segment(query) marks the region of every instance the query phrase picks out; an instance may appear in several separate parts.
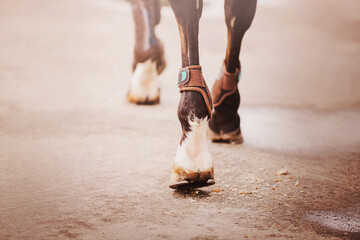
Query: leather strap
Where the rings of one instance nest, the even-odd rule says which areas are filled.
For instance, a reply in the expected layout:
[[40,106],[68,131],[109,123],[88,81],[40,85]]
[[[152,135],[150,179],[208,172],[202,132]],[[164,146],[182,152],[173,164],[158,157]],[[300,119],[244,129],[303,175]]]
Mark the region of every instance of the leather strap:
[[205,81],[202,74],[201,66],[197,65],[195,65],[186,67],[180,69],[179,75],[178,86],[180,90],[180,93],[184,91],[194,91],[199,92],[202,96],[205,102],[208,112],[209,119],[211,118],[212,114],[212,108],[213,108],[211,95],[209,91]]
[[240,70],[236,69],[235,73],[230,73],[226,71],[226,67],[225,64],[223,64],[220,71],[219,75],[213,86],[212,91],[212,95],[214,99],[214,107],[216,107],[220,105],[226,97],[234,93],[237,89],[237,85],[239,81],[240,75]]

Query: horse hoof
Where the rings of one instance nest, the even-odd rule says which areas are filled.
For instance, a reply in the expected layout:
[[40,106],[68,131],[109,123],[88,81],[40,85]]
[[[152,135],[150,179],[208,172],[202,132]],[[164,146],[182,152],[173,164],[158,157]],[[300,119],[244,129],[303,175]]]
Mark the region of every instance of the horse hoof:
[[215,184],[214,177],[214,173],[213,168],[209,169],[210,170],[200,171],[194,172],[190,170],[186,170],[182,168],[178,167],[174,167],[171,178],[169,187],[173,189],[187,189],[200,188],[213,185]]
[[200,181],[194,182],[190,182],[185,180],[177,183],[171,184],[169,186],[170,188],[175,189],[191,189],[200,188],[208,186],[214,185],[215,183],[214,179],[209,179],[205,182],[198,182]]
[[158,104],[160,101],[160,89],[158,79],[157,67],[156,63],[151,60],[148,60],[142,63],[138,63],[135,70],[127,96],[128,103],[129,102],[141,105],[149,105]]
[[159,95],[154,97],[155,98],[149,98],[149,96],[147,96],[144,98],[139,96],[133,95],[129,93],[127,95],[127,101],[131,103],[134,103],[138,105],[155,105],[160,103],[160,88],[159,91]]
[[212,142],[221,143],[227,143],[231,144],[232,143],[239,144],[243,143],[243,138],[241,132],[240,127],[233,131],[228,133],[223,133],[221,130],[220,133],[217,133],[211,130],[210,127],[209,127],[207,131],[207,136]]

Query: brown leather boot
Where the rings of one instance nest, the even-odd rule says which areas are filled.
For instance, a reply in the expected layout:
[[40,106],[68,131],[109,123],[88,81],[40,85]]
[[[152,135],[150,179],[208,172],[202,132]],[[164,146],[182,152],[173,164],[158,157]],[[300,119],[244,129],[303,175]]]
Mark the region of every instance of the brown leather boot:
[[215,142],[242,143],[243,139],[241,134],[240,123],[240,118],[238,112],[237,113],[240,103],[240,96],[237,85],[238,85],[240,74],[240,69],[236,69],[235,73],[230,73],[226,71],[225,63],[221,68],[220,73],[212,88],[212,95],[214,104],[214,109],[212,117],[209,122],[208,138]]

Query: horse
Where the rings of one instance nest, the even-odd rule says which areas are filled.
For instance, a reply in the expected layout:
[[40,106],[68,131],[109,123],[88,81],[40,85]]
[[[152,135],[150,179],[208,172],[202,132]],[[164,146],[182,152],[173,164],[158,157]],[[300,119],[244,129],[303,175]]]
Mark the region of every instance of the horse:
[[[181,59],[182,65],[179,71],[177,85],[181,94],[180,100],[178,104],[177,113],[182,129],[182,135],[176,154],[169,187],[174,189],[193,188],[199,188],[215,184],[213,161],[209,153],[206,136],[214,142],[243,143],[240,125],[240,117],[238,113],[240,102],[240,96],[238,88],[238,84],[241,74],[241,64],[239,58],[242,40],[245,33],[249,28],[255,15],[257,0],[224,0],[225,20],[227,28],[227,46],[225,56],[219,74],[214,83],[210,92],[202,74],[202,67],[199,63],[198,35],[199,31],[199,21],[202,14],[203,0],[168,0],[170,6],[176,19],[180,34],[181,50]],[[133,17],[135,25],[135,40],[133,70],[133,75],[127,97],[128,102],[139,104],[158,104],[160,100],[160,88],[157,79],[166,66],[162,41],[155,35],[155,28],[160,22],[161,17],[160,13],[161,3],[157,0],[131,0]]]

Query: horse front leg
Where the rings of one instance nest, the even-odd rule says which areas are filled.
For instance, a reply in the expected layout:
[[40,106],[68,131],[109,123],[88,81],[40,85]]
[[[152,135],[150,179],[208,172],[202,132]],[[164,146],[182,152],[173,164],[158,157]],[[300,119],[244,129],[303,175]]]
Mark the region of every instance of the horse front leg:
[[202,70],[199,64],[198,39],[199,21],[201,16],[203,3],[202,0],[168,0],[176,18],[178,25],[180,34],[182,67],[179,74],[178,84],[181,94],[181,98],[178,107],[178,115],[182,128],[182,137],[178,147],[170,183],[170,188],[201,187],[214,184],[214,177],[213,162],[207,148],[206,133],[208,120],[211,118],[212,106],[211,96],[202,74]]
[[241,66],[239,58],[241,44],[244,34],[250,26],[254,17],[256,6],[256,0],[225,0],[225,18],[228,34],[228,40],[225,60],[221,68],[219,75],[212,88],[212,94],[214,102],[214,107],[213,118],[210,120],[209,125],[208,137],[213,141],[242,143],[243,141],[240,126],[240,117],[238,113],[238,109],[240,104],[240,96],[238,88],[238,84],[241,72]]
[[132,0],[131,2],[134,21],[135,23],[135,45],[134,52],[133,75],[127,97],[128,101],[138,104],[154,104],[159,103],[160,97],[160,88],[158,80],[158,75],[165,69],[165,62],[162,43],[155,34],[155,27],[160,23],[160,4],[158,0]]

